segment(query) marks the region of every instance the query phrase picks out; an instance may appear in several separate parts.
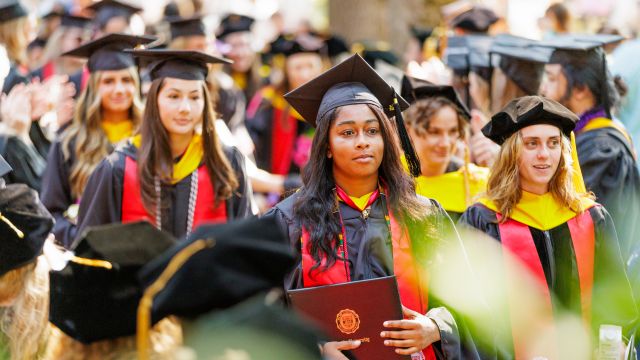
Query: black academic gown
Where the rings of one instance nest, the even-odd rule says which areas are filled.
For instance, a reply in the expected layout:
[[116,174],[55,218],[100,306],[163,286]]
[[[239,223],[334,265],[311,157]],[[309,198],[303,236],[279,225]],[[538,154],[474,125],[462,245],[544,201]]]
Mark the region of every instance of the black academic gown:
[[640,231],[640,175],[638,165],[633,155],[632,147],[620,132],[616,128],[606,127],[579,133],[576,137],[576,144],[579,161],[587,190],[591,191],[596,195],[597,201],[603,205],[609,212],[614,221],[624,260],[628,262],[628,270],[634,284],[636,297],[640,300],[640,242],[638,238]]
[[[588,210],[594,224],[595,242],[592,301],[591,309],[592,329],[596,335],[600,324],[615,324],[623,327],[623,335],[628,336],[637,320],[637,313],[631,288],[625,272],[625,266],[620,251],[613,222],[605,208],[598,204]],[[582,317],[579,277],[575,253],[567,222],[546,231],[529,227],[544,273],[549,290],[553,295],[552,306],[554,314],[561,310],[570,312]],[[475,228],[501,242],[496,212],[476,202],[465,211],[458,222],[459,227]],[[513,352],[512,348],[500,348],[498,353]],[[613,296],[612,288],[616,288],[615,303],[611,303]]]
[[[135,160],[137,158],[136,149],[130,142],[119,147],[99,164],[89,179],[80,203],[77,234],[81,234],[84,229],[91,226],[121,222],[122,216],[123,193],[125,158],[129,157]],[[187,230],[187,219],[191,181],[191,174],[174,185],[162,185],[161,194],[163,203],[167,202],[172,205],[163,208],[161,217],[162,229],[170,233],[177,238],[184,236]],[[236,174],[240,186],[226,202],[227,221],[252,216],[251,205],[252,192],[250,184],[246,175],[243,155],[235,147],[222,147]]]
[[[385,203],[380,196],[371,206],[371,210],[367,219],[363,218],[362,213],[341,202],[339,204],[346,231],[348,257],[351,279],[355,281],[394,275],[392,247],[389,241],[389,229],[385,219],[386,209]],[[481,357],[471,341],[466,329],[454,315],[437,300],[433,294],[429,294],[429,311],[427,315],[435,321],[440,329],[441,341],[434,343],[434,350],[439,359],[476,359]],[[276,205],[263,216],[275,217],[284,233],[297,253],[299,261],[295,268],[286,276],[284,286],[286,290],[304,288],[301,257],[301,228],[293,213],[294,206],[299,196],[297,192]],[[456,234],[455,229],[448,215],[435,200],[428,200],[435,213],[430,218],[433,222],[435,234]],[[440,241],[423,235],[424,242],[435,243]]]
[[8,94],[13,87],[21,83],[26,84],[30,83],[31,78],[29,74],[22,71],[15,63],[11,63],[10,66],[9,71],[6,77],[5,77],[2,89],[2,92]]
[[220,118],[224,121],[227,126],[231,131],[244,126],[246,103],[243,92],[238,88],[235,85],[232,78],[227,74],[223,72],[218,72],[212,75],[216,84],[218,96],[218,100],[216,103],[216,112]]
[[36,191],[40,191],[42,182],[42,176],[45,170],[46,163],[45,159],[34,145],[26,143],[14,135],[0,134],[0,153],[14,170],[3,176],[7,184],[18,183],[25,184]]

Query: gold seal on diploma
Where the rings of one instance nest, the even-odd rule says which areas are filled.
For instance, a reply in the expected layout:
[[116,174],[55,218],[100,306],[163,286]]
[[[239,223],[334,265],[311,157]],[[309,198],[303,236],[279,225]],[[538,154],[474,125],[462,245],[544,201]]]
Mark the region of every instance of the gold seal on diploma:
[[360,321],[358,314],[354,311],[350,309],[343,309],[337,314],[336,319],[336,326],[342,333],[347,334],[351,334],[355,332],[359,329]]

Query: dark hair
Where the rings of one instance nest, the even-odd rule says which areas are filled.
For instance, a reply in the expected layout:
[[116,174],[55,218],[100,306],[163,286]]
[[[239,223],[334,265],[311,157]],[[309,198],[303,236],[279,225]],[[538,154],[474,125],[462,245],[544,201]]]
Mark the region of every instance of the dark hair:
[[545,13],[547,15],[552,14],[556,19],[558,24],[562,31],[568,31],[569,21],[570,14],[566,6],[560,3],[555,3],[548,7]]
[[[304,186],[300,189],[298,198],[294,205],[294,217],[299,220],[301,227],[307,230],[310,235],[310,252],[316,263],[314,269],[318,267],[322,259],[326,257],[326,267],[331,266],[337,259],[333,245],[341,230],[340,220],[336,213],[335,184],[332,169],[332,159],[327,157],[330,129],[339,113],[340,107],[329,112],[317,122],[318,126],[313,139],[310,158],[303,171],[302,178]],[[415,224],[420,223],[432,212],[430,208],[416,196],[414,181],[401,165],[399,140],[396,135],[395,124],[391,122],[379,107],[368,105],[380,123],[381,134],[385,145],[382,162],[379,169],[379,176],[387,185],[386,197],[391,210],[396,217],[411,229],[416,228]],[[420,228],[423,232],[429,229]]]
[[[164,77],[153,81],[149,90],[146,104],[141,125],[141,145],[138,151],[138,169],[142,200],[145,208],[150,214],[155,214],[156,194],[154,180],[157,175],[163,183],[170,183],[173,171],[173,159],[170,147],[169,136],[160,119],[157,97],[164,84]],[[203,94],[205,103],[202,120],[202,132],[204,159],[216,197],[216,204],[220,201],[230,198],[239,185],[236,175],[221,147],[213,122],[215,118],[207,89],[203,81]]]
[[563,101],[568,100],[574,88],[582,88],[587,87],[593,95],[597,106],[604,106],[606,111],[610,111],[619,102],[619,95],[610,72],[607,68],[602,48],[598,48],[587,51],[587,53],[578,53],[567,51],[556,51],[553,56],[556,63],[562,64],[562,71],[567,81],[567,89]]
[[458,130],[460,138],[466,139],[468,123],[465,119],[463,111],[450,100],[441,96],[419,99],[408,108],[404,114],[404,119],[408,127],[410,127],[419,134],[428,129],[432,117],[444,107],[450,107],[457,113]]

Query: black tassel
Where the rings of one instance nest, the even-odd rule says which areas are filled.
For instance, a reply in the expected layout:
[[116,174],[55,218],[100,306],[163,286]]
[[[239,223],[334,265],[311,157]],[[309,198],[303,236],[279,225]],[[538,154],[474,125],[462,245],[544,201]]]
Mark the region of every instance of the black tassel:
[[419,159],[416,154],[410,138],[407,132],[404,122],[401,110],[397,99],[397,95],[394,95],[394,103],[392,107],[395,111],[395,119],[398,133],[408,166],[410,172],[413,177],[417,177],[421,175],[421,167]]

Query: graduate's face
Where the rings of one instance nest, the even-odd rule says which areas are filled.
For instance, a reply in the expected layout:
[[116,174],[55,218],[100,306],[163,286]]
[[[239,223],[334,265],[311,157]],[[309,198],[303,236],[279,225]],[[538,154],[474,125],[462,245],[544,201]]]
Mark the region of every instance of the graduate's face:
[[545,66],[544,75],[540,87],[540,95],[555,101],[562,103],[566,96],[567,84],[567,80],[562,71],[562,66],[559,64],[547,64]]
[[300,53],[289,56],[286,61],[286,72],[290,89],[294,89],[302,85],[321,74],[323,69],[321,57],[317,54],[313,53]]
[[329,127],[329,148],[327,156],[333,160],[333,171],[335,179],[353,180],[377,175],[384,154],[384,144],[379,121],[373,111],[366,104],[356,104],[340,107],[336,118]]
[[558,127],[551,125],[541,124],[524,127],[520,132],[522,143],[519,160],[519,171],[521,188],[526,191],[536,194],[543,194],[548,192],[549,184],[557,170],[562,153],[562,136]]
[[245,73],[250,70],[253,64],[256,55],[251,46],[251,32],[236,32],[227,35],[224,39],[225,43],[230,46],[230,50],[227,54],[228,58],[234,61],[231,67],[234,71]]
[[206,37],[201,35],[194,35],[192,36],[186,36],[184,39],[184,44],[185,50],[193,50],[197,51],[208,52],[208,46]]
[[432,168],[441,168],[449,163],[456,147],[456,143],[460,136],[460,130],[457,112],[450,106],[443,106],[430,118],[426,130],[418,131],[413,127],[409,127],[409,132],[414,144],[421,163],[423,167]]
[[132,107],[134,95],[136,88],[135,83],[131,73],[128,69],[123,69],[121,70],[114,70],[102,71],[98,83],[98,93],[100,94],[101,102],[101,106],[103,110],[115,112],[122,112],[127,111]]
[[205,103],[202,80],[187,80],[172,78],[165,78],[163,85],[158,94],[157,103],[162,124],[170,135],[177,135],[192,134],[196,126],[202,120]]

